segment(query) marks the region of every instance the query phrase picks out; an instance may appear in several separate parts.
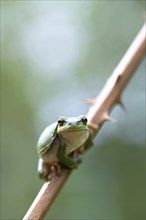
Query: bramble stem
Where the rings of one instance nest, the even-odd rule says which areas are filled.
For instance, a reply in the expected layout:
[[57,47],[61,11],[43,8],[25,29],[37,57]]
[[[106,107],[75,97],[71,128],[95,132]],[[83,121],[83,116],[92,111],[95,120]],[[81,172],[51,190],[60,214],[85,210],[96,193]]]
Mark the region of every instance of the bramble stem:
[[[144,25],[139,33],[114,71],[110,77],[107,81],[104,87],[100,93],[95,99],[87,114],[89,127],[94,137],[98,131],[106,120],[110,120],[109,114],[113,108],[117,104],[122,104],[121,100],[121,96],[124,88],[130,79],[139,63],[144,55],[145,51],[146,31],[146,25]],[[61,189],[65,183],[71,172],[69,169],[63,168],[60,177],[56,176],[49,182],[44,183],[39,193],[26,214],[22,220],[38,220],[43,219],[49,208]]]

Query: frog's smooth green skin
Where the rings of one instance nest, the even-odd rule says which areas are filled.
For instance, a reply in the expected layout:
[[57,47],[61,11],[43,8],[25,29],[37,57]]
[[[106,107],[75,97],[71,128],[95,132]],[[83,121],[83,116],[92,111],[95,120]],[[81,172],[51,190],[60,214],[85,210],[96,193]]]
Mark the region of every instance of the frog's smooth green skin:
[[89,137],[89,129],[87,125],[87,120],[86,116],[81,116],[72,118],[60,117],[58,121],[52,124],[45,129],[41,135],[38,141],[37,148],[39,157],[40,157],[38,165],[38,171],[39,175],[41,178],[50,179],[52,178],[52,172],[54,172],[54,169],[57,174],[61,173],[60,172],[60,168],[59,163],[60,163],[69,168],[76,168],[81,161],[81,159],[78,155],[77,157],[75,151],[80,148],[87,140]]

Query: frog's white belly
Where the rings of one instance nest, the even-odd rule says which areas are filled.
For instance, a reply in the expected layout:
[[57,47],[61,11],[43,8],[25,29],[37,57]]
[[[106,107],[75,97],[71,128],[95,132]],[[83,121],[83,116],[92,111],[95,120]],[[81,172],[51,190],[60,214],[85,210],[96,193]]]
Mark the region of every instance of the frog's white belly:
[[89,136],[89,131],[88,129],[84,129],[80,130],[77,129],[72,131],[69,130],[65,132],[63,132],[60,134],[59,135],[62,141],[66,147],[65,152],[66,155],[68,155],[78,149],[85,143]]

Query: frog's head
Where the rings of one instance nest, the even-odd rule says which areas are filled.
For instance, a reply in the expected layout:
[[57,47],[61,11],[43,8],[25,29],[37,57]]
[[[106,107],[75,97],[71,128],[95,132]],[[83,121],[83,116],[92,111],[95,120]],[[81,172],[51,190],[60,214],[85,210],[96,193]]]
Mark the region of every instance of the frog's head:
[[65,116],[59,117],[58,122],[58,133],[66,131],[75,130],[86,129],[88,128],[87,123],[87,117],[83,115],[82,115],[78,117],[69,118],[63,117]]
[[57,124],[58,122],[57,132],[59,136],[62,141],[67,147],[69,152],[71,152],[73,151],[84,144],[88,138],[89,136],[89,131],[87,123],[87,117],[83,115],[82,115],[78,117],[68,118],[67,118],[63,116],[59,118]]

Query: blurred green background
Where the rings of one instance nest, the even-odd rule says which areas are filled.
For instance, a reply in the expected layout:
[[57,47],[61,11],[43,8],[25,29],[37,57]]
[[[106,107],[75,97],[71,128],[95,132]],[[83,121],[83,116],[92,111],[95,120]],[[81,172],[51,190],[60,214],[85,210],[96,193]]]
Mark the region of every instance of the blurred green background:
[[[125,1],[51,1],[14,1],[1,1],[1,219],[21,219],[25,214],[37,194],[43,183],[37,176],[37,159],[36,144],[39,136],[43,129],[62,115],[69,116],[76,116],[87,113],[89,107],[83,103],[82,99],[96,96],[99,92],[108,78],[143,25],[144,19],[145,2],[141,0]],[[106,123],[95,140],[93,148],[85,155],[83,163],[70,177],[62,191],[56,199],[45,219],[144,219],[145,215],[145,152],[144,148],[145,138],[145,114],[144,107],[145,89],[144,74],[145,68],[143,60],[123,94],[123,99],[127,110],[126,114],[117,106],[111,114],[118,121],[115,123]]]

